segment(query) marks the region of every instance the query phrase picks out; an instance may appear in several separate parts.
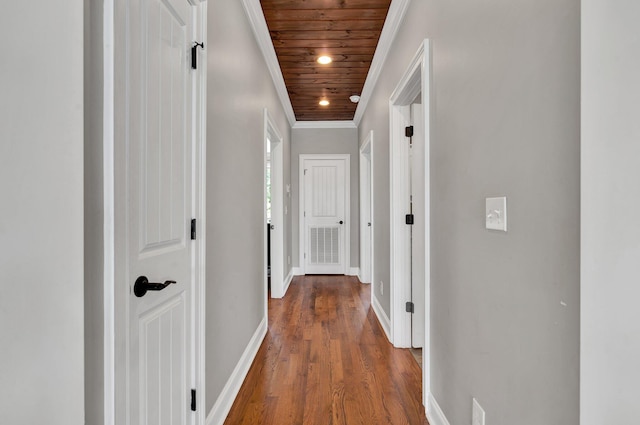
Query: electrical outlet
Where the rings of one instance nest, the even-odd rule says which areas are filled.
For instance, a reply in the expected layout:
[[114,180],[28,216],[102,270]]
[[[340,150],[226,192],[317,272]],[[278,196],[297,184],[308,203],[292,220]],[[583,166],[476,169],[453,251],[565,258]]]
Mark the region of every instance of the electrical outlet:
[[479,404],[477,400],[473,397],[472,408],[472,425],[485,425],[485,412]]
[[384,286],[383,281],[380,281],[380,294],[383,295],[384,295]]

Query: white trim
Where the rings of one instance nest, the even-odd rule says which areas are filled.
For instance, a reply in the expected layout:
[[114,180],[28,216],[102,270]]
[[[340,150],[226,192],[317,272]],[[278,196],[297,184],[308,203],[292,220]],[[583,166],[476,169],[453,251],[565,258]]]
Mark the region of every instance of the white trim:
[[304,253],[305,245],[305,237],[304,226],[305,222],[304,209],[304,164],[305,160],[343,160],[345,163],[345,220],[344,236],[345,243],[344,248],[345,262],[343,274],[348,275],[350,271],[350,249],[351,245],[350,226],[351,217],[350,204],[350,183],[351,179],[350,172],[350,154],[299,154],[299,209],[298,233],[299,239],[299,269],[302,275],[306,274]]
[[271,76],[277,93],[289,123],[292,127],[296,123],[296,119],[284,80],[283,76],[271,39],[264,15],[259,0],[242,0],[242,4],[259,47],[263,55],[268,69]]
[[353,120],[357,127],[359,125],[381,73],[392,45],[401,25],[411,0],[392,0],[376,49],[360,98]]
[[[194,243],[193,267],[195,272],[192,295],[193,335],[194,339],[192,372],[193,386],[197,391],[199,400],[206,400],[205,368],[206,354],[206,213],[206,161],[207,155],[206,144],[207,66],[207,50],[203,49],[200,53],[202,66],[195,71],[194,82],[194,131],[196,139],[194,146],[194,171],[195,175],[194,194],[194,211],[197,222],[197,237]],[[195,0],[196,16],[195,29],[197,38],[207,40],[207,9],[208,3]],[[197,409],[195,413],[195,425],[203,425],[206,419],[204,409]]]
[[[271,143],[271,219],[274,229],[271,233],[271,298],[282,298],[285,292],[284,283],[284,228],[285,224],[284,217],[284,146],[283,139],[275,123],[266,107],[264,113],[264,170],[263,174],[264,184],[264,216],[266,224],[266,182],[267,152],[267,145]],[[267,253],[267,226],[264,226],[264,266],[265,312],[268,311],[268,302]]]
[[300,267],[292,267],[291,272],[292,275],[295,276],[303,276],[304,274],[303,269]]
[[[431,425],[450,425],[448,420],[439,406],[433,394],[428,393],[428,404],[426,404],[426,415],[428,420]],[[425,392],[423,388],[423,393]]]
[[372,294],[371,305],[386,336],[391,343],[391,334],[390,330],[391,328],[391,324],[389,319],[374,293],[373,288],[372,284],[371,289]]
[[360,268],[358,267],[349,267],[347,275],[350,276],[359,276],[360,272]]
[[391,268],[390,279],[392,343],[397,346],[409,346],[411,342],[411,317],[403,310],[406,294],[411,291],[405,260],[406,256],[407,232],[403,215],[407,213],[397,207],[402,199],[407,199],[406,172],[399,161],[404,157],[406,145],[402,127],[408,124],[408,108],[419,92],[423,109],[422,115],[424,134],[424,156],[415,166],[424,166],[424,186],[426,193],[424,201],[425,245],[424,261],[425,271],[424,296],[424,315],[425,319],[423,357],[423,404],[428,404],[427,395],[430,389],[430,353],[430,198],[430,141],[431,73],[430,42],[426,38],[420,45],[409,66],[391,96],[389,101],[390,117],[390,216]]
[[[361,282],[370,283],[374,283],[373,274],[373,226],[373,198],[374,194],[373,187],[373,139],[374,131],[370,130],[361,145],[359,151],[360,187],[360,202],[359,206],[360,218],[360,272],[359,277]],[[363,247],[367,245],[367,241],[369,246],[369,258],[365,259]],[[368,174],[365,174],[365,169],[362,165],[368,162]],[[368,205],[368,212],[363,208],[364,204]],[[369,231],[369,237],[366,241],[365,234]],[[369,266],[366,274],[364,266]]]
[[356,129],[357,127],[354,121],[297,121],[292,127],[292,129]]
[[285,296],[288,290],[294,276],[293,271],[293,269],[289,271],[289,273],[285,279],[283,286],[284,290],[283,293],[283,297]]
[[[224,422],[236,398],[254,360],[265,336],[267,332],[267,319],[265,315],[248,344],[246,348],[212,408],[207,416],[206,425],[222,425]],[[202,399],[201,403],[205,402]]]

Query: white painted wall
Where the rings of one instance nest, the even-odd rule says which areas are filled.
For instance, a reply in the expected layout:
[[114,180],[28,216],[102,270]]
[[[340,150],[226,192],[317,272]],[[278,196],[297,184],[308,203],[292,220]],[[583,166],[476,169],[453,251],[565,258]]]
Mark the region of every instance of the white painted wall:
[[582,0],[582,147],[581,330],[581,425],[617,424],[622,425],[638,424],[640,416],[640,284],[640,29],[637,22],[640,15],[640,2],[624,0]]
[[4,2],[0,16],[0,175],[0,333],[0,423],[16,425],[48,424],[55,425],[84,425],[83,214],[83,0],[69,0],[62,2],[36,0],[28,2]]

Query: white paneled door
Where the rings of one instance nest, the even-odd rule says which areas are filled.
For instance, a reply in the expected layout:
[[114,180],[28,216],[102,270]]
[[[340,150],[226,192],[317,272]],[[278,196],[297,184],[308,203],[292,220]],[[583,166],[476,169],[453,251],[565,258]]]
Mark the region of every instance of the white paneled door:
[[301,163],[303,164],[302,175],[304,183],[303,194],[303,215],[304,249],[303,256],[305,274],[346,274],[346,219],[347,191],[346,187],[347,177],[347,159],[314,159],[304,158]]
[[129,126],[127,152],[128,277],[131,288],[128,305],[128,381],[127,416],[129,425],[185,425],[191,423],[190,396],[191,392],[192,330],[193,241],[190,236],[190,223],[192,215],[193,178],[192,77],[190,54],[193,41],[192,24],[193,8],[187,0],[141,0],[129,3],[128,64],[128,84]]

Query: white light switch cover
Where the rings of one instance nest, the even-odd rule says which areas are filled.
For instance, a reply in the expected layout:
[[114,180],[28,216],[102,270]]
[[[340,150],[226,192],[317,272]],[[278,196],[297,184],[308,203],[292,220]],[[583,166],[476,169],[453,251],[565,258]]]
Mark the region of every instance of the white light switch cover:
[[503,231],[507,231],[507,197],[497,197],[495,198],[486,198],[485,216],[486,220],[486,229]]

